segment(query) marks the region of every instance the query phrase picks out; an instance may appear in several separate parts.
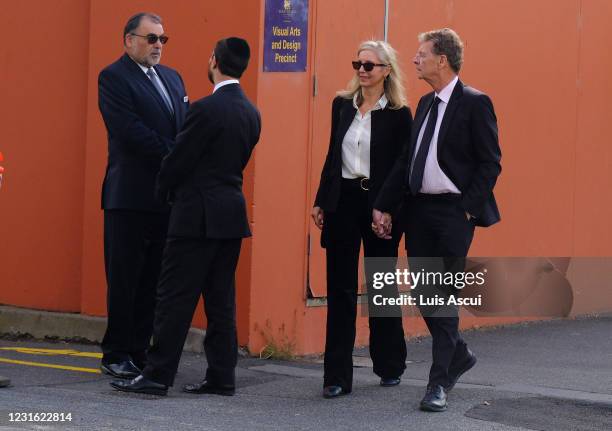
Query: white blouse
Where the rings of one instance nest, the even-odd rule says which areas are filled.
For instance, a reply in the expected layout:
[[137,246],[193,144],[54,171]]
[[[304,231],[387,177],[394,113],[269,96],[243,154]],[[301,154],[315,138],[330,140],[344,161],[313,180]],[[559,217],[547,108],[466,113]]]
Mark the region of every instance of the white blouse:
[[362,116],[356,103],[356,95],[353,99],[353,105],[357,110],[354,118],[349,128],[344,137],[342,144],[342,178],[351,179],[370,176],[370,151],[371,129],[371,112],[377,110],[384,109],[388,102],[384,93],[371,110],[368,111]]

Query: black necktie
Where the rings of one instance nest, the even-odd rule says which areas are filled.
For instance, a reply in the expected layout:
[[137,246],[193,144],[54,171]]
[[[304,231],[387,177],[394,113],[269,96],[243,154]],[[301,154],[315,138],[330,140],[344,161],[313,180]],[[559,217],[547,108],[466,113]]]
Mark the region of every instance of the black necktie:
[[431,106],[427,123],[418,151],[414,159],[410,176],[409,184],[410,192],[415,196],[419,191],[421,189],[423,178],[426,161],[430,146],[434,133],[438,115],[438,104],[442,100],[435,96]]

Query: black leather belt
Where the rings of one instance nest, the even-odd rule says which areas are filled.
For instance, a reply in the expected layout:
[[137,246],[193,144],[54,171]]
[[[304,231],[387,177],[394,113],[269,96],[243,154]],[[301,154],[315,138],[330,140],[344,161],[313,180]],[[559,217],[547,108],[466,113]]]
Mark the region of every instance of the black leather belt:
[[351,187],[359,187],[364,191],[368,191],[369,189],[369,178],[367,177],[359,177],[352,179],[342,178],[343,182],[350,184]]

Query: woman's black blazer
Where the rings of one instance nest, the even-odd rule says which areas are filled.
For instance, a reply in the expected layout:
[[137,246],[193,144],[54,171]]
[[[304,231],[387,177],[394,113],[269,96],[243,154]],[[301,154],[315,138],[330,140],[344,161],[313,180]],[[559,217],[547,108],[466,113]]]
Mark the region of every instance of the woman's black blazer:
[[[371,111],[370,169],[369,192],[368,197],[370,205],[372,205],[383,186],[396,161],[405,149],[408,149],[412,124],[412,117],[409,107],[404,107],[396,110],[392,109],[387,105],[384,109]],[[346,99],[339,96],[334,99],[332,106],[332,119],[330,141],[328,152],[322,171],[320,182],[314,205],[320,207],[325,211],[334,212],[337,207],[340,196],[342,173],[342,142],[356,114],[356,110],[351,99]]]

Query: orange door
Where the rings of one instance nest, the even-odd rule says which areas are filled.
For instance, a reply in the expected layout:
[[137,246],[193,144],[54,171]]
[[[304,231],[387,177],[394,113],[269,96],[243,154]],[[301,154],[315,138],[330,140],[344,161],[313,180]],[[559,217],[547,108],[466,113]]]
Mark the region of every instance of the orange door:
[[[370,39],[382,39],[384,34],[384,0],[345,0],[341,1],[317,1],[315,13],[314,59],[312,68],[314,75],[314,99],[311,105],[311,159],[310,182],[310,198],[313,203],[319,183],[321,171],[328,150],[331,121],[331,105],[337,91],[344,88],[354,73],[350,63],[356,56],[356,50],[361,42]],[[325,271],[325,252],[320,246],[320,231],[310,222],[309,229],[310,251],[308,265],[309,287],[309,296],[316,297],[326,296]]]

